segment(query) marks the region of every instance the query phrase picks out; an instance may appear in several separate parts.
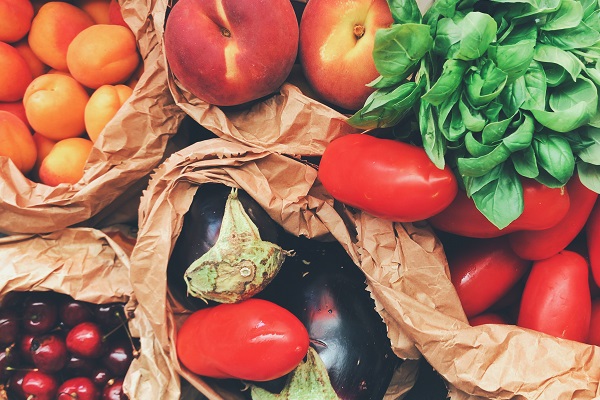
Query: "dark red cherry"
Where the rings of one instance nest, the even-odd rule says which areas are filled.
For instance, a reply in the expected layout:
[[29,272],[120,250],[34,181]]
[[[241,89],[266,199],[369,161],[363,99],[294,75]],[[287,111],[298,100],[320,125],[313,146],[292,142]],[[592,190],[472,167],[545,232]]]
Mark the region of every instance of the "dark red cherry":
[[108,384],[104,388],[102,394],[102,400],[128,400],[128,398],[125,394],[123,390],[123,379],[111,379]]
[[30,351],[34,365],[42,372],[51,373],[57,372],[64,368],[68,359],[67,348],[63,338],[56,334],[49,334],[43,336],[34,338],[31,343]]
[[23,326],[25,331],[30,334],[39,335],[46,333],[55,328],[58,322],[58,310],[54,298],[50,295],[43,292],[33,292],[25,301],[23,313]]
[[23,379],[25,375],[26,375],[28,371],[22,370],[16,370],[9,380],[6,386],[9,395],[9,399],[21,400],[25,400],[27,397],[22,387],[23,383]]
[[35,336],[31,334],[25,334],[19,338],[18,345],[19,353],[25,363],[33,364],[33,360],[31,354],[31,350],[30,352],[32,342]]
[[123,339],[112,340],[108,345],[106,353],[101,358],[102,363],[114,377],[124,377],[128,370],[133,360],[133,351],[131,343],[127,340]]
[[58,389],[58,395],[57,400],[97,400],[100,394],[99,390],[90,378],[86,377],[74,377],[63,382]]
[[104,348],[104,344],[103,335],[99,325],[93,322],[83,322],[72,328],[68,333],[66,339],[66,345],[69,352],[78,357],[92,358],[96,358],[102,355]]
[[6,309],[0,309],[0,346],[4,346],[9,345],[17,341],[20,330],[20,324],[16,312],[12,310]]
[[93,382],[99,387],[104,387],[108,382],[111,378],[109,371],[104,367],[97,367],[90,375]]
[[92,307],[89,303],[70,298],[61,300],[58,310],[59,314],[59,319],[67,328],[71,328],[83,322],[90,321],[94,318]]
[[23,378],[22,388],[25,395],[28,400],[54,400],[58,389],[58,383],[56,378],[52,375],[39,371],[28,371]]
[[95,315],[96,320],[101,327],[104,332],[108,332],[123,324],[126,319],[124,308],[124,303],[114,303],[100,304],[96,306]]

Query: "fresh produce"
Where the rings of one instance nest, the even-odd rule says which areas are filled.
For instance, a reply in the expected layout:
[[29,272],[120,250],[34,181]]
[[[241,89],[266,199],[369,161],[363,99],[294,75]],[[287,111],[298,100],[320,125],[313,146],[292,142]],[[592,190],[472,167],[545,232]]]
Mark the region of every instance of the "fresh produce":
[[22,97],[25,90],[32,80],[32,75],[25,60],[14,47],[6,43],[0,42],[0,69],[3,73],[0,76],[0,102],[12,102],[19,101]]
[[488,312],[487,312],[474,316],[468,319],[470,326],[477,326],[485,324],[508,324],[507,319],[503,316],[499,314]]
[[338,242],[325,243],[287,235],[283,243],[296,251],[296,255],[286,259],[280,272],[271,283],[258,296],[274,302],[289,310],[300,319],[308,331],[312,347],[316,350],[328,371],[331,384],[340,399],[377,399],[382,398],[390,383],[393,372],[401,361],[392,351],[385,324],[375,309],[375,305],[366,289],[365,277]]
[[32,19],[34,14],[34,10],[31,1],[13,0],[3,0],[0,4],[0,20],[5,21],[0,28],[0,41],[10,43],[15,42],[21,39],[26,35],[30,28]]
[[265,381],[281,377],[294,369],[306,355],[309,344],[309,338],[305,327],[292,313],[274,303],[260,299],[250,299],[232,304],[222,304],[196,311],[187,318],[177,332],[176,347],[179,361],[187,368],[198,375],[219,378],[236,378],[255,381]]
[[81,178],[89,155],[92,150],[93,144],[91,140],[80,137],[74,137],[61,140],[55,143],[41,163],[37,173],[41,182],[51,186],[56,186],[62,183],[76,184]]
[[547,229],[537,230],[524,230],[515,232],[508,235],[510,245],[513,250],[519,257],[530,260],[540,260],[553,256],[566,248],[575,238],[583,228],[589,216],[598,196],[597,192],[592,191],[582,184],[576,173],[570,180],[565,188],[569,195],[570,203],[569,209],[566,215],[555,225]]
[[25,174],[32,170],[35,164],[37,156],[37,148],[31,133],[25,123],[14,114],[10,112],[0,110],[0,141],[3,145],[0,148],[0,155],[9,157],[18,169]]
[[592,303],[592,307],[590,323],[590,329],[589,334],[587,339],[587,343],[592,344],[590,345],[600,346],[600,298],[595,298]]
[[567,214],[571,205],[568,190],[561,188],[550,188],[532,179],[522,178],[522,184],[524,201],[523,211],[518,218],[507,226],[501,229],[490,222],[477,208],[474,202],[469,199],[464,191],[459,190],[452,203],[439,213],[429,218],[428,222],[438,230],[468,237],[479,238],[497,237],[512,232],[524,230],[542,230],[551,228],[560,222]]
[[586,240],[587,247],[592,276],[596,284],[600,286],[600,202],[597,201],[593,208],[591,213],[589,216],[585,226]]
[[421,148],[405,143],[388,139],[382,139],[366,134],[349,134],[332,141],[326,148],[319,165],[319,178],[329,193],[336,199],[346,204],[360,209],[378,217],[400,222],[412,222],[429,218],[445,209],[453,200],[457,192],[457,181],[449,168],[439,169],[434,165]]
[[519,280],[528,270],[531,266],[531,262],[521,258],[512,250],[506,237],[485,239],[464,239],[460,245],[446,250],[451,279],[467,317],[472,318],[484,312],[501,299]]
[[124,84],[108,85],[101,86],[94,91],[90,97],[85,107],[84,116],[85,129],[88,135],[93,142],[97,140],[101,132],[109,122],[116,114],[125,102],[131,97],[133,90],[131,87]]
[[165,54],[171,70],[182,86],[203,101],[219,106],[229,106],[242,104],[269,95],[278,90],[289,74],[297,56],[299,35],[299,29],[294,10],[289,0],[247,0],[243,2],[207,2],[199,0],[179,0],[171,9],[165,26],[164,39]]
[[122,390],[122,385],[113,387],[114,382],[122,381],[132,361],[138,355],[138,344],[129,332],[123,303],[112,303],[99,305],[76,300],[67,295],[51,292],[11,292],[3,298],[0,308],[0,386],[8,392],[9,399],[20,400],[65,400],[70,399],[87,400],[110,399],[106,395],[101,397],[102,391],[111,391],[122,399],[127,399]]
[[522,327],[531,329],[558,337],[582,342],[586,342],[590,328],[591,312],[591,298],[588,277],[589,266],[584,257],[570,250],[565,250],[546,259],[534,262],[524,290],[519,313],[517,325]]
[[438,168],[451,165],[467,195],[488,220],[502,230],[523,213],[524,198],[521,177],[533,179],[552,188],[563,187],[577,169],[583,185],[600,193],[598,145],[598,87],[600,83],[597,43],[600,39],[600,26],[595,22],[599,7],[596,2],[559,0],[548,3],[531,1],[463,2],[456,0],[435,2],[422,16],[414,0],[389,0],[395,24],[376,33],[373,55],[380,77],[374,85],[377,89],[366,101],[364,106],[347,121],[356,127],[367,128],[394,126],[409,116],[418,120],[420,135],[416,138]]
[[[190,310],[196,310],[206,306],[206,302],[201,299],[187,295],[187,286],[184,276],[187,269],[211,249],[217,242],[223,220],[226,201],[231,191],[230,187],[215,183],[209,183],[199,186],[187,212],[184,217],[182,227],[172,252],[167,270],[167,282],[171,295],[186,308]],[[262,240],[277,244],[281,229],[255,200],[242,190],[238,190],[237,195],[247,214],[258,229]]]
[[299,58],[305,75],[310,85],[322,99],[336,106],[351,110],[359,109],[374,89],[366,85],[378,77],[372,55],[376,30],[389,27],[394,22],[386,0],[354,0],[350,1],[330,0],[311,0],[305,7],[300,21]]

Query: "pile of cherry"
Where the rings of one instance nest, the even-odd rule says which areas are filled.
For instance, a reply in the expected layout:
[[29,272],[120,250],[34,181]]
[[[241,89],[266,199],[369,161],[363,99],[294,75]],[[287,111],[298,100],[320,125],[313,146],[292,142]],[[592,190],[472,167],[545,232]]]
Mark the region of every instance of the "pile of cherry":
[[30,400],[122,400],[127,398],[123,391],[123,380],[133,359],[138,353],[139,341],[130,335],[123,303],[95,304],[75,300],[69,296],[53,292],[13,292],[3,298],[0,308],[0,383],[0,399],[3,391],[9,399]]

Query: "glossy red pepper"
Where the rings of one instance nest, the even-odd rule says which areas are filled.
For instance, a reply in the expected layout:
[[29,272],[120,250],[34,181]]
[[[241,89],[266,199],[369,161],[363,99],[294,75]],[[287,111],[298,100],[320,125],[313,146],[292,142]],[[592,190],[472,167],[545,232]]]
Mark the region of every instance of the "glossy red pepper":
[[600,286],[600,201],[597,201],[589,217],[585,227],[588,255],[593,278],[597,286]]
[[522,214],[505,228],[499,229],[494,225],[477,209],[473,200],[469,198],[463,190],[459,191],[454,200],[446,209],[428,219],[432,226],[439,230],[467,237],[482,238],[496,237],[520,230],[533,230],[548,229],[561,221],[568,211],[570,203],[568,192],[564,188],[550,188],[532,179],[523,178],[521,181],[523,186],[524,208]]
[[592,303],[592,307],[589,334],[586,343],[597,346],[600,346],[600,298],[595,298]]
[[233,304],[221,304],[194,312],[183,323],[177,334],[176,348],[179,361],[192,372],[199,375],[217,378],[234,378],[255,381],[264,381],[278,378],[292,371],[302,360],[308,351],[309,341],[307,330],[299,319],[286,309],[266,300],[254,298]]
[[520,258],[511,249],[505,236],[496,238],[465,240],[465,245],[447,253],[448,264],[452,281],[467,317],[473,317],[485,311],[503,297],[519,280],[529,269],[531,262]]
[[501,315],[496,313],[486,312],[473,317],[469,318],[469,324],[472,326],[477,326],[487,324],[508,324],[507,319]]
[[553,226],[547,229],[537,230],[525,230],[508,234],[511,247],[522,258],[532,260],[539,260],[550,257],[565,249],[575,238],[584,227],[598,196],[598,194],[584,186],[577,175],[573,175],[567,184],[566,189],[569,196],[570,202],[569,210],[562,220]]
[[582,342],[587,340],[590,326],[591,312],[591,299],[588,278],[588,264],[584,257],[577,253],[565,250],[549,258],[534,262],[523,293],[517,325],[561,338]]
[[337,200],[348,205],[362,210],[377,217],[398,222],[412,222],[425,219],[440,212],[451,203],[458,190],[456,178],[448,166],[443,169],[436,168],[422,148],[394,140],[377,138],[367,134],[350,134],[334,140],[328,145],[320,161],[318,176],[326,190]]

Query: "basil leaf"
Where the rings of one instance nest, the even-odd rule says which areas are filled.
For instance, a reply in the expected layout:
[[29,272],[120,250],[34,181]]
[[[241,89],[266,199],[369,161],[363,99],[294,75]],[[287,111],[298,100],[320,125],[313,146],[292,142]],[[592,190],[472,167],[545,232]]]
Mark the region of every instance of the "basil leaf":
[[453,58],[465,60],[474,60],[482,56],[487,50],[489,46],[496,38],[497,25],[495,20],[490,15],[483,13],[474,11],[469,13],[458,23],[462,36],[459,44],[459,48]]
[[448,99],[438,106],[438,126],[444,137],[450,141],[457,141],[464,136],[467,131],[460,112],[457,106],[456,106],[461,95],[461,90],[455,90]]
[[441,58],[450,59],[451,48],[461,40],[463,34],[460,26],[456,24],[452,18],[442,18],[437,24],[437,28],[432,49],[433,53]]
[[596,11],[597,11],[598,5],[598,0],[579,0],[582,6],[583,12],[583,19],[587,19],[590,15]]
[[546,77],[543,69],[540,63],[532,61],[529,68],[523,77],[526,89],[529,95],[526,97],[525,102],[521,105],[521,109],[528,110],[536,109],[544,111],[546,103]]
[[389,28],[376,30],[373,53],[373,57],[377,71],[384,77],[401,76],[408,76],[423,56],[432,48],[433,40],[431,36],[427,25],[408,23],[410,24],[393,25]]
[[387,0],[388,5],[390,9],[393,19],[396,24],[411,23],[420,23],[422,17],[421,12],[415,0]]
[[597,30],[595,31],[600,31],[600,10],[595,10],[588,16],[584,16],[584,20],[583,18],[584,23],[592,29]]
[[539,25],[541,30],[550,31],[577,27],[583,18],[583,6],[579,1],[569,0],[562,0],[561,4],[558,10],[546,16],[545,22]]
[[[519,217],[522,214],[524,206],[523,201],[523,189],[520,180],[512,167],[507,162],[499,165],[487,174],[480,177],[471,178],[474,181],[482,181],[478,184],[482,188],[471,194],[476,206],[487,219],[500,229],[504,228]],[[500,172],[493,171],[496,169],[500,170]]]
[[534,118],[527,114],[523,114],[520,123],[514,132],[502,139],[503,144],[512,152],[517,152],[526,149],[530,147],[533,139],[535,129]]
[[531,145],[523,150],[515,152],[511,155],[511,160],[516,171],[520,175],[529,178],[536,178],[539,174],[539,170],[537,164],[537,160],[532,146]]
[[506,147],[500,144],[487,154],[476,158],[459,158],[457,161],[457,165],[459,173],[464,176],[477,177],[482,176],[505,161],[510,157],[511,153]]
[[507,115],[515,115],[521,107],[527,100],[529,95],[525,81],[525,80],[522,76],[513,82],[507,85],[501,93],[499,97],[503,112]]
[[422,100],[426,101],[434,105],[438,106],[447,99],[455,92],[462,82],[463,77],[469,65],[466,61],[449,59],[444,62],[442,74],[438,78],[432,87],[422,96]]
[[480,71],[472,69],[466,74],[465,83],[465,92],[470,103],[476,108],[487,104],[496,98],[504,88],[507,81],[507,74],[496,66],[493,61],[488,59],[483,61]]
[[582,150],[577,153],[578,157],[584,162],[590,164],[596,165],[600,165],[600,128],[588,127],[585,132],[586,137],[591,140],[591,144],[587,146]]
[[573,174],[575,165],[575,158],[570,147],[569,143],[562,135],[554,134],[538,133],[532,143],[533,148],[536,155],[537,162],[540,167],[548,173],[551,177],[555,179],[559,186],[566,183]]
[[366,85],[375,89],[386,88],[398,85],[407,78],[400,75],[389,77],[384,77],[380,75],[375,79]]
[[445,140],[437,126],[435,112],[434,108],[428,102],[421,102],[419,110],[419,126],[424,149],[433,163],[439,168],[443,169],[445,165],[444,152],[445,154]]
[[480,111],[476,110],[471,106],[461,97],[458,102],[458,107],[463,120],[464,124],[467,130],[475,132],[481,132],[484,128],[487,122],[487,121],[484,115],[482,115]]
[[599,194],[600,192],[600,166],[580,161],[577,164],[577,169],[578,175],[583,185]]
[[509,117],[502,120],[490,122],[486,125],[482,131],[482,142],[486,144],[493,144],[500,140],[504,135],[513,117]]
[[438,20],[440,17],[453,17],[456,11],[457,4],[461,1],[459,0],[435,0],[429,9],[424,12],[422,23],[431,26],[435,31],[437,24]]
[[[492,145],[485,144],[481,142],[475,138],[473,132],[468,131],[465,135],[464,143],[466,151],[467,149],[468,155],[466,153],[465,156],[469,155],[475,158],[481,157],[486,155],[493,151],[496,146]],[[462,158],[467,158],[466,156]]]
[[569,50],[589,47],[600,41],[600,33],[587,25],[583,22],[582,22],[574,28],[562,29],[555,31],[551,31],[541,32],[540,42],[557,47],[564,50]]
[[488,51],[489,58],[494,61],[499,68],[507,74],[507,79],[510,83],[524,74],[529,67],[534,55],[535,40],[523,40],[513,44],[508,43],[496,44],[491,45]]
[[538,62],[554,64],[567,71],[574,82],[576,80],[582,69],[583,65],[572,53],[561,49],[555,46],[543,44],[538,44],[535,49],[534,54],[534,60],[538,61]]

